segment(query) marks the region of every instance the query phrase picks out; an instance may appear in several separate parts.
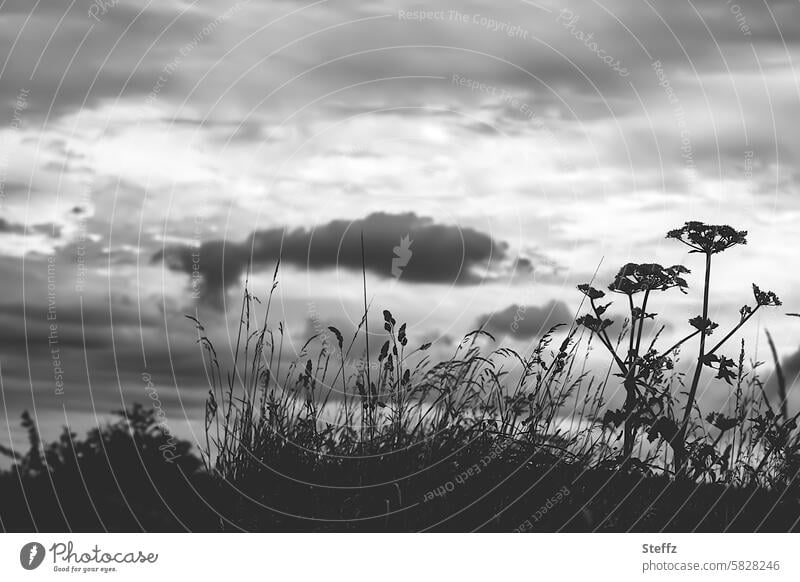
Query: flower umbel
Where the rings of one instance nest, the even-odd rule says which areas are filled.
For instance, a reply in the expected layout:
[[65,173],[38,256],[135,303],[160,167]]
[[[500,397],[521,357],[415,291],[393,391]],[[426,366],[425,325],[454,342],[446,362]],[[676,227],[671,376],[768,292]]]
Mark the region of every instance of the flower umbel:
[[608,288],[613,292],[630,295],[649,290],[666,290],[677,286],[683,293],[688,286],[686,281],[681,275],[689,273],[688,269],[681,265],[675,265],[667,268],[655,263],[641,264],[629,263],[622,267]]
[[599,299],[605,296],[604,292],[593,287],[588,284],[582,284],[578,285],[578,289],[591,300]]
[[613,321],[609,319],[603,319],[595,317],[589,314],[587,314],[577,318],[576,323],[584,326],[593,332],[599,334],[612,325]]
[[718,328],[718,324],[714,322],[709,319],[705,319],[701,316],[697,316],[689,320],[690,325],[699,331],[703,332],[706,335],[711,335],[714,329]]
[[771,291],[762,291],[756,284],[752,284],[753,292],[757,306],[780,306],[782,303],[775,293]]
[[729,225],[709,225],[699,221],[690,221],[685,223],[683,227],[669,231],[665,237],[676,239],[693,249],[691,252],[714,254],[719,253],[738,244],[746,244],[747,231],[738,231]]

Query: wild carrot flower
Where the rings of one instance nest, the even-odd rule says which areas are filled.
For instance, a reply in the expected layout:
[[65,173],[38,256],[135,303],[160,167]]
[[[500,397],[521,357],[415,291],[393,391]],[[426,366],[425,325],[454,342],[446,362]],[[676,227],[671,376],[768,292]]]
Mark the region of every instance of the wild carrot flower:
[[603,319],[595,317],[589,314],[586,314],[576,319],[576,324],[584,326],[591,331],[598,334],[602,333],[607,328],[613,324],[613,321],[609,319]]
[[721,431],[724,432],[734,428],[740,423],[740,419],[728,417],[721,413],[711,412],[706,417],[706,421],[714,426]]
[[709,254],[716,254],[738,244],[746,244],[747,231],[738,231],[729,225],[708,225],[699,221],[690,221],[685,223],[683,227],[669,231],[665,237],[676,239],[688,246],[695,252]]
[[780,306],[782,303],[775,293],[771,291],[763,291],[755,284],[752,285],[754,297],[758,306]]
[[677,286],[683,293],[688,286],[685,279],[680,276],[690,271],[680,264],[665,268],[659,264],[653,263],[644,264],[628,263],[621,268],[608,288],[613,292],[630,295],[649,290],[666,290]]
[[599,299],[605,296],[604,292],[593,287],[588,284],[581,284],[576,288],[585,295],[591,300]]
[[703,317],[699,315],[689,320],[690,325],[696,329],[703,332],[706,335],[711,335],[714,329],[718,328],[718,324],[714,322],[707,318],[703,318]]

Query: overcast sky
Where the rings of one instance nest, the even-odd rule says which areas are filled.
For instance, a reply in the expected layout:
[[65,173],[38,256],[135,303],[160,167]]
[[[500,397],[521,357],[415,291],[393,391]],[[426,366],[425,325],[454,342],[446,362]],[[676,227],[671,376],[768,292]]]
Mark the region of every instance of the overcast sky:
[[179,426],[197,418],[207,387],[193,328],[183,314],[198,314],[224,351],[230,349],[225,325],[236,321],[245,275],[258,296],[267,293],[278,255],[283,257],[274,321],[284,321],[292,346],[299,347],[320,325],[352,330],[361,317],[360,234],[364,232],[369,293],[377,313],[386,307],[409,325],[412,341],[436,341],[440,353],[451,350],[451,342],[482,322],[507,344],[524,349],[550,324],[571,319],[581,300],[574,286],[596,275],[600,287],[626,262],[684,263],[692,269],[690,294],[665,293],[654,307],[675,337],[699,311],[699,259],[664,234],[689,219],[728,224],[749,231],[749,244],[720,256],[714,270],[712,319],[726,326],[751,297],[751,281],[775,291],[786,305],[763,315],[742,336],[766,360],[763,329],[771,330],[792,379],[800,366],[800,321],[785,314],[800,311],[800,173],[798,169],[800,84],[793,69],[800,58],[800,5],[797,0],[487,1],[438,2],[163,0],[0,0],[0,332],[3,409],[14,429],[22,409],[36,409],[43,426],[78,425],[146,395],[142,374],[151,374],[168,416]]

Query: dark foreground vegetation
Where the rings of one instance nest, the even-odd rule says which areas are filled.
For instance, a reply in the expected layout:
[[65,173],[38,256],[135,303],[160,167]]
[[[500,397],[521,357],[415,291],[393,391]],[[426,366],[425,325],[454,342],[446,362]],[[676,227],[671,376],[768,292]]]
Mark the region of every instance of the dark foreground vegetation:
[[[15,461],[11,470],[0,474],[0,524],[6,531],[308,531],[800,531],[800,432],[786,402],[786,383],[774,355],[779,395],[771,401],[758,374],[761,363],[747,360],[743,341],[729,356],[722,354],[757,310],[781,305],[777,296],[754,285],[751,303],[740,308],[738,323],[723,333],[710,318],[712,257],[747,240],[744,231],[692,222],[668,234],[704,259],[700,314],[689,314],[686,338],[664,348],[659,346],[660,329],[652,309],[659,293],[688,290],[689,269],[681,265],[626,264],[606,289],[583,284],[584,312],[571,326],[551,329],[528,355],[493,345],[494,338],[481,329],[467,335],[447,360],[431,364],[426,355],[431,345],[412,345],[405,326],[383,311],[383,341],[354,355],[368,364],[352,370],[351,355],[376,319],[365,315],[350,341],[333,326],[312,337],[292,364],[281,370],[283,325],[269,326],[270,291],[259,323],[254,308],[262,303],[245,291],[235,361],[224,367],[202,325],[195,320],[211,383],[205,409],[205,441],[194,448],[166,433],[154,410],[137,405],[119,413],[119,420],[79,438],[66,432],[57,443],[42,444],[32,419],[23,417],[31,448],[23,454],[0,448]],[[730,395],[722,410],[701,410],[696,398],[699,386]],[[606,292],[620,296],[625,315],[615,323]],[[625,398],[618,409],[610,405],[608,394],[619,389]],[[588,363],[606,353],[606,369]],[[690,364],[687,373],[678,359],[681,352]]]

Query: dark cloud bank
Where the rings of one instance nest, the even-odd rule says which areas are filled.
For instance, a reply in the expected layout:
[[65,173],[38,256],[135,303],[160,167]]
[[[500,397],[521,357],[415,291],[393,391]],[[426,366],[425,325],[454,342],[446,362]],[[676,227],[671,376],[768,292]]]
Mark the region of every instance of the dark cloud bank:
[[507,258],[507,245],[478,230],[450,225],[436,224],[433,219],[410,212],[402,214],[373,213],[364,218],[350,221],[336,220],[317,227],[289,230],[277,228],[255,231],[243,241],[215,240],[204,242],[199,247],[183,246],[169,246],[151,257],[154,262],[163,260],[170,269],[196,275],[199,280],[199,292],[203,298],[214,300],[240,279],[250,265],[255,269],[273,267],[280,256],[282,263],[305,269],[318,270],[341,268],[356,271],[361,270],[361,232],[364,236],[364,266],[373,274],[384,278],[395,277],[409,283],[472,284],[480,282],[488,270]]
[[514,304],[501,311],[490,314],[484,315],[478,319],[477,325],[496,336],[510,336],[522,339],[529,339],[541,336],[554,326],[560,324],[569,324],[574,318],[574,314],[570,312],[564,302],[553,300],[542,306],[522,306]]

